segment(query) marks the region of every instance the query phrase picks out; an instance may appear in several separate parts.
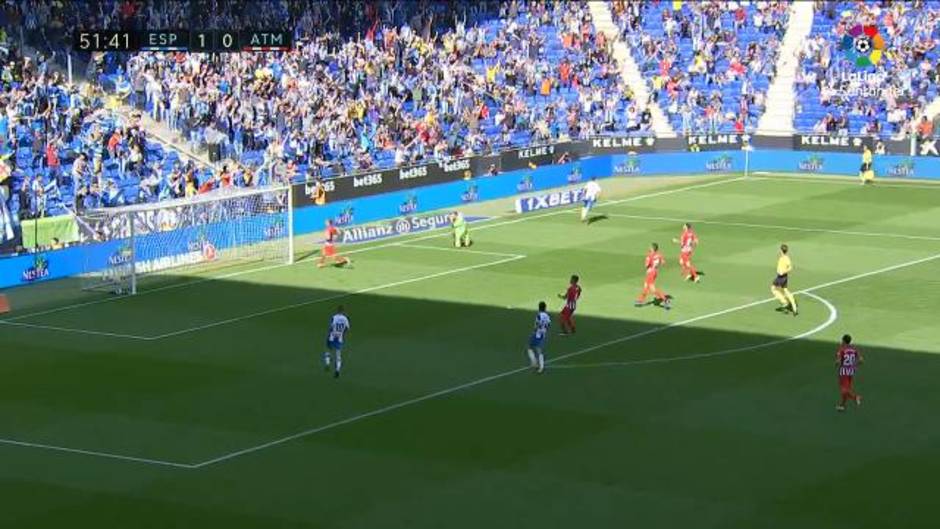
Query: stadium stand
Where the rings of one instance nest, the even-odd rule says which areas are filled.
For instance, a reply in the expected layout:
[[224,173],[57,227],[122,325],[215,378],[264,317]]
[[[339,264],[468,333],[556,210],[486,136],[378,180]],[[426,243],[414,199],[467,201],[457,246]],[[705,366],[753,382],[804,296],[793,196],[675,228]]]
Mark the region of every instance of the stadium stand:
[[321,34],[301,44],[295,53],[280,55],[233,55],[213,61],[204,56],[172,57],[143,53],[129,59],[127,69],[131,86],[144,87],[147,109],[196,144],[204,141],[206,130],[220,132],[225,154],[246,163],[297,162],[296,175],[312,174],[325,176],[434,158],[457,157],[569,136],[582,137],[608,132],[648,129],[649,118],[630,106],[631,94],[622,83],[605,38],[595,33],[586,4],[558,3],[552,5],[503,4],[498,17],[468,28],[461,20],[454,29],[432,37],[430,25],[420,28],[373,25],[363,37],[343,41],[338,33]]
[[[260,185],[485,153],[563,138],[584,138],[605,134],[653,134],[653,116],[680,134],[753,131],[765,109],[791,10],[787,1],[614,1],[600,6],[576,2],[334,2],[223,0],[65,2],[6,2],[0,9],[0,84],[0,191],[6,211],[15,220],[62,214],[73,210],[185,196],[223,185]],[[937,47],[940,6],[929,2],[815,1],[809,35],[798,48],[795,75],[779,91],[795,90],[794,129],[823,134],[869,134],[883,137],[936,136],[940,129],[931,118],[940,111],[936,85],[940,74]],[[163,27],[235,28],[256,24],[290,25],[298,44],[291,53],[225,54],[71,54],[93,82],[81,89],[67,83],[57,69],[72,41],[66,27],[126,28]],[[154,141],[127,109],[148,113],[196,148],[218,143],[221,158],[234,160],[211,170],[180,159],[178,152]],[[877,26],[886,43],[881,77],[865,78],[840,48],[843,37],[857,25]],[[37,51],[25,58],[6,28]],[[598,12],[603,15],[604,32],[594,27]],[[863,81],[844,83],[850,74]]]
[[[801,68],[797,79],[798,101],[796,116],[796,128],[803,132],[846,134],[858,134],[902,138],[913,132],[935,134],[931,125],[911,124],[937,96],[936,86],[940,72],[938,58],[937,39],[940,35],[940,5],[933,2],[870,2],[831,1],[816,3],[811,36],[806,41],[802,51]],[[857,65],[840,46],[844,37],[857,26],[874,26],[886,44],[879,67]]]
[[624,39],[630,44],[641,70],[652,85],[654,97],[666,112],[674,128],[684,134],[726,132],[742,132],[756,127],[758,118],[763,111],[766,91],[774,75],[778,48],[786,27],[789,3],[776,1],[766,2],[739,2],[702,1],[698,2],[616,2],[614,8]]

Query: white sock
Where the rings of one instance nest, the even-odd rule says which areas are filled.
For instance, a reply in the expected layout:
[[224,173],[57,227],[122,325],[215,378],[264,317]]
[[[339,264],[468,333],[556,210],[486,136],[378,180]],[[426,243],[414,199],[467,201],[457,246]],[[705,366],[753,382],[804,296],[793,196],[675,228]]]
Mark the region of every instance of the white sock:
[[325,366],[329,367],[331,363],[331,357],[329,352],[324,352],[323,355],[323,362]]
[[586,208],[582,208],[581,215],[581,219],[582,221],[586,219],[588,211],[588,209]]
[[342,359],[341,352],[337,350],[336,355],[335,371],[338,372],[341,370],[342,366]]
[[538,356],[538,369],[539,371],[543,371],[545,366],[544,355],[543,353],[539,353]]
[[536,359],[534,352],[530,349],[526,351],[530,360],[530,366],[535,367],[537,362]]

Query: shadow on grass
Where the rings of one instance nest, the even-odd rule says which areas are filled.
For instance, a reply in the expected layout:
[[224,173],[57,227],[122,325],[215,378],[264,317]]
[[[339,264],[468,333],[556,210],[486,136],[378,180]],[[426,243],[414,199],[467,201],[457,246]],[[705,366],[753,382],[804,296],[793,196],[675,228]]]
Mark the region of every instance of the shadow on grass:
[[[132,340],[2,324],[0,372],[5,373],[4,396],[7,413],[40,407],[42,414],[8,423],[0,435],[46,443],[193,463],[301,431],[392,407],[374,415],[396,415],[399,403],[423,407],[427,401],[460,399],[472,419],[487,422],[484,411],[495,401],[536,435],[562,435],[551,421],[539,425],[524,417],[545,417],[543,407],[575,405],[570,413],[603,416],[620,413],[602,402],[572,396],[586,379],[573,376],[549,384],[568,404],[563,405],[519,376],[526,367],[525,350],[538,300],[525,307],[445,301],[433,297],[457,299],[474,296],[475,285],[435,280],[394,289],[399,295],[282,286],[229,280],[218,280],[132,297],[112,298],[82,307],[30,318],[18,313],[19,322],[165,338],[152,340]],[[827,310],[808,299],[799,318],[779,318],[773,302],[714,317],[723,326],[735,326],[734,317],[765,311],[766,333],[755,328],[753,315],[742,319],[738,331],[710,328],[706,317],[686,326],[681,321],[703,316],[684,312],[680,303],[669,312],[653,306],[635,309],[627,299],[617,317],[577,316],[578,334],[559,340],[554,329],[547,346],[548,360],[557,363],[623,363],[652,376],[639,381],[627,371],[592,370],[590,395],[658,391],[661,384],[679,379],[706,394],[719,387],[734,388],[792,370],[817,380],[831,398],[835,393],[832,341],[782,341],[817,327],[826,320]],[[352,321],[343,376],[338,382],[323,373],[321,358],[328,319],[340,303]],[[40,427],[49,421],[70,424],[87,420],[87,426],[67,433]],[[584,425],[564,433],[573,439],[591,434],[592,427]],[[548,400],[537,403],[515,391],[524,388]],[[859,332],[837,322],[827,333]],[[904,355],[905,350],[875,349],[878,355]],[[622,376],[629,377],[635,388],[622,388]],[[110,421],[117,417],[123,426],[118,430]],[[234,432],[239,434],[218,436],[211,432]],[[665,406],[681,404],[668,398]],[[363,416],[362,420],[389,422]],[[550,306],[558,304],[547,294]],[[551,314],[557,328],[557,311]]]
[[609,216],[605,214],[601,214],[597,215],[593,215],[587,218],[587,224],[590,225],[600,221],[608,220]]

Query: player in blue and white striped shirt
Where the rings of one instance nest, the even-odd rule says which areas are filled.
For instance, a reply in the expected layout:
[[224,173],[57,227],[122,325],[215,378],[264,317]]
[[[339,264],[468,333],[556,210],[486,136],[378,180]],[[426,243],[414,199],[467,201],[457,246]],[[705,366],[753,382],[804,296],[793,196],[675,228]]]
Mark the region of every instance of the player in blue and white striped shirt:
[[[332,365],[335,379],[339,377],[342,366],[342,350],[346,334],[351,326],[348,318],[344,312],[344,308],[341,304],[337,309],[336,313],[331,317],[326,342],[326,350],[323,354],[323,359],[325,370],[329,371]],[[335,363],[331,363],[331,352],[335,357]]]
[[539,303],[535,321],[535,327],[530,337],[527,352],[532,367],[535,368],[537,373],[543,373],[545,365],[544,350],[544,345],[547,338],[549,328],[551,324],[551,319],[547,311],[547,304],[543,301]]
[[596,177],[592,177],[590,181],[585,185],[583,193],[583,204],[581,212],[581,221],[586,222],[590,221],[588,215],[593,207],[597,202],[602,191],[600,185],[596,182]]

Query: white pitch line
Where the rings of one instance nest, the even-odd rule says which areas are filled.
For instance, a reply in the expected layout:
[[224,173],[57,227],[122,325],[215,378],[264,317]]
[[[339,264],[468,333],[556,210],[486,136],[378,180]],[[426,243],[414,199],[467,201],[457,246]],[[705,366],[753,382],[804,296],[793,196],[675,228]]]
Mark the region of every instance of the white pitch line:
[[[188,287],[207,282],[225,279],[297,265],[307,261],[295,261],[291,263],[284,263],[226,274],[179,283],[142,291],[132,297],[110,297],[78,303],[3,319],[0,322],[7,322],[64,311],[87,306],[129,299],[135,299],[142,296],[183,287]],[[731,183],[746,179],[744,177],[731,178],[686,186],[609,201],[599,203],[605,205],[619,204],[647,198],[652,198],[687,191]],[[569,212],[570,208],[561,208],[542,213],[522,215],[510,220],[489,223],[506,217],[500,215],[483,220],[473,225],[475,231],[498,227]],[[373,245],[363,248],[350,249],[343,252],[348,255],[392,247],[399,246],[404,242],[416,242],[446,236],[435,229],[431,234],[405,240]],[[488,224],[479,225],[484,222]]]
[[0,320],[0,324],[19,327],[73,333],[114,338],[141,340],[150,340],[150,337],[127,334],[109,332],[75,328],[54,326],[42,324],[36,324],[6,320]]
[[[520,367],[469,382],[380,408],[325,425],[305,430],[261,444],[226,454],[195,464],[194,468],[201,468],[286,443],[301,438],[419,403],[513,375],[531,369],[527,367]],[[722,310],[651,328],[640,332],[614,339],[556,357],[548,362],[555,363],[565,359],[581,356],[593,351],[678,327],[768,303],[776,299],[771,297]],[[795,294],[810,294],[817,290],[876,275],[940,259],[940,253],[927,257],[902,263],[828,282],[795,292]]]
[[809,228],[783,225],[704,220],[686,219],[658,216],[647,216],[605,212],[604,215],[611,217],[655,221],[682,222],[689,222],[693,224],[699,224],[723,226],[765,229],[774,229],[790,231],[871,237],[877,237],[931,241],[940,241],[940,236],[924,236],[882,232],[868,232],[848,230],[836,230],[821,228]]
[[323,302],[345,298],[357,295],[405,285],[459,273],[502,264],[518,260],[526,257],[519,255],[485,263],[462,267],[408,279],[365,288],[350,292],[346,292],[264,310],[202,325],[162,334],[148,338],[150,340],[158,340],[204,330],[253,318],[272,314],[310,305]]
[[471,254],[501,257],[526,257],[525,255],[475,250],[467,248],[462,248],[458,249],[451,247],[434,246],[430,245],[411,244],[406,242],[399,243],[399,246],[407,248],[413,248],[427,250],[433,250],[449,252],[457,254]]
[[804,294],[821,302],[829,311],[828,319],[823,323],[812,329],[801,334],[764,343],[707,353],[702,353],[672,357],[665,357],[628,361],[553,365],[552,369],[578,369],[632,366],[694,360],[725,356],[736,353],[761,349],[806,338],[824,330],[833,324],[838,319],[838,312],[835,306],[824,298],[810,292],[804,292]]
[[194,465],[163,460],[123,455],[105,452],[72,448],[45,444],[28,442],[11,439],[0,438],[0,444],[38,449],[91,456],[116,460],[147,464],[152,465],[188,469],[196,468]]
[[0,323],[13,321],[65,311],[88,306],[111,302],[139,298],[139,297],[177,288],[188,287],[207,282],[221,280],[239,276],[251,273],[257,273],[291,265],[286,263],[228,273],[218,276],[207,277],[189,281],[175,283],[141,291],[131,297],[123,296],[112,296],[44,310],[20,315],[4,319],[0,319]]
[[[387,406],[331,423],[303,431],[197,463],[188,464],[127,456],[96,451],[83,450],[4,439],[0,443],[18,446],[37,448],[157,465],[168,466],[185,469],[198,469],[286,443],[301,438],[349,424],[371,417],[379,415],[503,378],[532,369],[528,367],[520,367]],[[576,357],[604,347],[621,343],[676,327],[760,305],[775,300],[770,298],[745,304],[651,329],[599,344],[551,359],[549,363],[555,363],[565,359]],[[939,259],[940,254],[931,256],[828,282],[797,292],[799,294],[812,295],[813,291],[871,276]],[[808,332],[787,340],[795,340],[823,330],[818,327]],[[835,307],[823,300],[830,308],[830,319],[834,322],[833,316]],[[824,326],[832,325],[828,319]]]
[[499,379],[532,369],[528,367],[522,367],[479,379],[450,388],[431,393],[418,397],[380,408],[368,412],[287,436],[259,445],[254,446],[227,454],[195,464],[193,468],[201,468],[215,464],[264,449],[273,447],[294,440],[356,422],[366,418],[379,415],[422,402]]
[[[771,174],[762,172],[755,172],[750,178],[756,180],[779,181],[797,181],[801,183],[825,184],[862,187],[857,178],[849,176],[835,176],[831,177],[807,176],[794,175],[792,176],[755,176],[761,174]],[[907,181],[896,181],[893,183],[886,183],[882,180],[875,180],[877,181],[869,187],[876,188],[899,188],[940,190],[940,183],[933,184],[927,183],[918,184],[913,182],[905,183]]]

